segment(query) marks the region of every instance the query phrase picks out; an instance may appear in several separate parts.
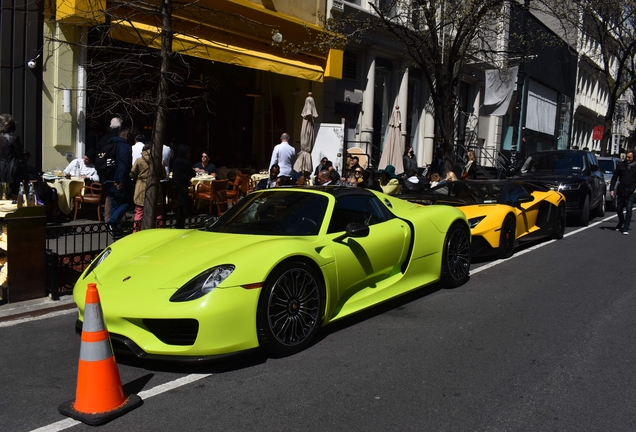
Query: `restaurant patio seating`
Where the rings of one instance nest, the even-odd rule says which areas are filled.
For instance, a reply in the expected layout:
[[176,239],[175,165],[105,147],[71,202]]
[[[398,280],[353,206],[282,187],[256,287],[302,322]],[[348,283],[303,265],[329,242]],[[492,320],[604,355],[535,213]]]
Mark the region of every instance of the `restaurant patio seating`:
[[253,191],[254,187],[253,180],[252,182],[251,174],[245,174],[241,173],[240,175],[241,179],[240,189],[241,193],[241,196],[244,196]]
[[240,188],[242,175],[241,175],[240,171],[236,171],[234,180],[231,184],[231,188],[226,192],[227,198],[229,200],[234,204],[237,202],[241,192]]
[[101,209],[102,187],[101,183],[93,182],[92,184],[83,186],[81,191],[79,195],[74,197],[75,208],[73,220],[76,220],[79,206],[82,205],[82,211],[85,212],[85,208],[86,204],[95,205],[97,210],[97,220],[101,223]]
[[[195,190],[195,196],[197,203],[198,208],[198,201],[209,201],[209,208],[208,213],[212,214],[213,205],[217,202],[217,196],[216,192],[221,191],[226,192],[228,183],[228,179],[225,180],[212,180],[211,185],[206,183],[202,183],[198,184]],[[224,196],[226,203],[227,201],[227,195]],[[218,203],[217,208],[218,210]]]

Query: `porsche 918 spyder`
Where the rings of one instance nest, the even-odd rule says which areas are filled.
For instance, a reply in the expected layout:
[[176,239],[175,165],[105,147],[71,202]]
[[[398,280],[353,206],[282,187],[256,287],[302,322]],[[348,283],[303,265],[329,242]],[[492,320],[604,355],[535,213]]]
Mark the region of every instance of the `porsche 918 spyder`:
[[566,210],[565,197],[560,193],[538,184],[509,180],[480,180],[475,181],[458,181],[445,183],[418,194],[403,195],[401,197],[412,202],[423,204],[444,204],[458,207],[465,213],[471,228],[473,257],[480,254],[485,255],[494,253],[500,258],[507,258],[513,255],[515,246],[518,242],[531,240],[541,237],[552,237],[559,239],[563,237],[566,223]]
[[83,319],[87,284],[96,282],[100,295],[103,314],[115,350],[131,352],[139,357],[190,360],[198,360],[258,348],[274,355],[290,355],[306,347],[322,326],[415,289],[442,280],[442,286],[456,287],[468,280],[470,261],[470,230],[465,216],[459,209],[443,206],[422,207],[406,201],[361,188],[319,187],[315,188],[276,188],[250,193],[215,222],[203,230],[162,229],[146,230],[127,236],[104,250],[89,266],[75,285],[74,298],[79,310],[78,327]]

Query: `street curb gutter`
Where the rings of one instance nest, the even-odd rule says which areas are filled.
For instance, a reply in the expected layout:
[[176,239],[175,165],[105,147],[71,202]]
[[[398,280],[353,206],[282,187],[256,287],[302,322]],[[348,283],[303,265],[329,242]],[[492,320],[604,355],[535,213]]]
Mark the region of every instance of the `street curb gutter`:
[[72,296],[66,296],[59,300],[52,300],[48,298],[14,303],[10,303],[0,306],[0,322],[6,322],[31,317],[36,317],[59,311],[72,309],[76,307],[74,302]]

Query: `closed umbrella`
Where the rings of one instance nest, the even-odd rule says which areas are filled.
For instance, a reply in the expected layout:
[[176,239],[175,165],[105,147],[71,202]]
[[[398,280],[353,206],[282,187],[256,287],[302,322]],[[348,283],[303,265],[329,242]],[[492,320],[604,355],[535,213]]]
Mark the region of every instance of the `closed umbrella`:
[[314,100],[311,92],[309,92],[304,105],[301,115],[303,119],[302,122],[300,140],[300,151],[297,155],[296,161],[294,165],[294,170],[302,174],[313,172],[313,166],[311,157],[311,153],[314,143],[315,134],[314,129],[314,120],[318,115],[316,109]]
[[383,168],[389,165],[395,166],[395,173],[404,173],[403,162],[403,155],[404,151],[401,140],[401,116],[398,105],[395,110],[388,125],[389,128],[387,132],[385,144],[380,160],[379,167]]

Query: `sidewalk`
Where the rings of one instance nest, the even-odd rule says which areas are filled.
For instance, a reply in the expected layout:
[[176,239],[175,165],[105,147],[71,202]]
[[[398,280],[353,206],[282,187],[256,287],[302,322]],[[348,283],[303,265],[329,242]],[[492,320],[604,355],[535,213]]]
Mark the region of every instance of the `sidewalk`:
[[0,305],[0,322],[9,321],[25,318],[39,316],[56,311],[71,309],[76,308],[72,295],[63,296],[58,300],[52,300],[48,297]]

